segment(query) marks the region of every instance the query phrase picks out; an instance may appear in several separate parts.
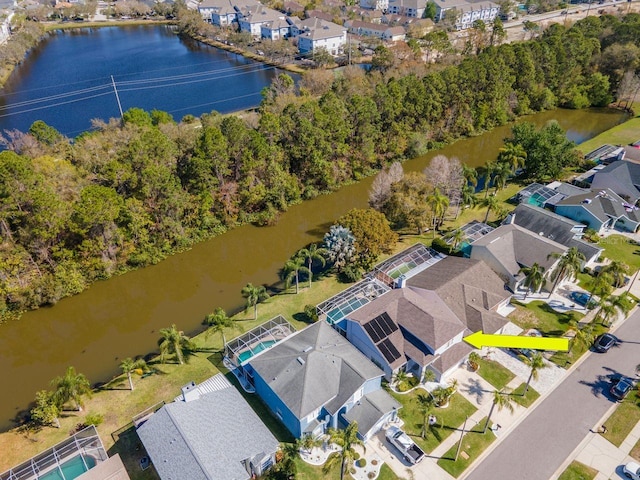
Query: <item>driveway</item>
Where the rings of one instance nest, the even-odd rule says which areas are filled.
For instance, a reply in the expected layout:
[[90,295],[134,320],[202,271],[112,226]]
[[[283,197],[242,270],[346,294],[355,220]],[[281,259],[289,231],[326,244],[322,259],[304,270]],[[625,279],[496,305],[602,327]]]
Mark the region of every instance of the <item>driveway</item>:
[[605,354],[587,352],[585,360],[577,365],[564,381],[554,390],[517,426],[468,474],[463,474],[460,478],[472,480],[516,479],[521,480],[548,480],[563,463],[613,404],[608,394],[609,382],[606,376],[615,373],[633,375],[640,356],[640,310],[636,312],[614,332],[622,344]]

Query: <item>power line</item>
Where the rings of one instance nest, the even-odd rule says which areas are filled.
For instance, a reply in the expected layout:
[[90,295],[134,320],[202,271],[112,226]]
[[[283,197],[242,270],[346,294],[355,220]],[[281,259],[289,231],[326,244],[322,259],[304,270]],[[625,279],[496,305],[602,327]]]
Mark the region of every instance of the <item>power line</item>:
[[30,112],[35,111],[56,107],[62,105],[73,103],[107,95],[111,95],[112,94],[111,90],[103,93],[98,94],[87,97],[61,102],[51,105],[47,105],[21,111],[17,112],[13,112],[4,114],[0,114],[0,118],[9,117],[7,116],[17,115]]

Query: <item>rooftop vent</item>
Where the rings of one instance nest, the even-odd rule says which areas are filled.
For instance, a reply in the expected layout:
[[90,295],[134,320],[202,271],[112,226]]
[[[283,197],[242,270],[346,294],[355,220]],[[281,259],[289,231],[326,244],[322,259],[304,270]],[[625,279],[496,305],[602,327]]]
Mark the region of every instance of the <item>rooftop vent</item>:
[[584,199],[582,203],[586,204],[590,204],[592,201],[592,199]]
[[193,381],[182,387],[181,392],[182,390],[183,401],[186,402],[199,399],[200,397],[200,392],[196,385]]
[[310,346],[306,346],[302,351],[304,353],[306,353],[312,350],[313,348],[313,347],[309,345]]

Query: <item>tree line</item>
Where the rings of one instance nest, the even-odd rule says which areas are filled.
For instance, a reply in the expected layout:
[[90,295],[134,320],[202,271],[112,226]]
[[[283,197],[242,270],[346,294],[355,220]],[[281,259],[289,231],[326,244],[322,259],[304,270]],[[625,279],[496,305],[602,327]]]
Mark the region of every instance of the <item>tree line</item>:
[[[461,58],[458,65],[430,65],[425,75],[399,73],[394,67],[381,67],[369,73],[352,66],[336,77],[313,73],[304,77],[297,86],[288,75],[280,75],[264,92],[258,118],[251,120],[214,113],[202,115],[198,124],[187,118],[178,123],[166,112],[130,109],[121,121],[95,122],[94,129],[70,140],[39,120],[27,132],[5,131],[1,139],[8,151],[0,153],[0,313],[4,319],[81,291],[94,281],[134,268],[154,264],[173,253],[242,223],[271,224],[290,205],[358,180],[394,163],[417,155],[460,136],[476,134],[522,115],[558,106],[578,108],[607,104],[627,73],[639,67],[640,15],[632,14],[620,19],[611,16],[589,17],[570,28],[554,25],[533,41],[483,49],[479,54]],[[536,133],[523,128],[511,142],[525,145]],[[433,208],[441,212],[443,200],[437,195],[432,200]],[[547,168],[539,174],[544,178],[555,173]],[[541,157],[528,155],[527,162]]]

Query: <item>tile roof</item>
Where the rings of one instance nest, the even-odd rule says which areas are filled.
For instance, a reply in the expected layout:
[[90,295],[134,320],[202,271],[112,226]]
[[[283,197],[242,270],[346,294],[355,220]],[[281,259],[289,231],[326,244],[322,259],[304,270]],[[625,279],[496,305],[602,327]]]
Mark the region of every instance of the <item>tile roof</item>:
[[288,337],[249,361],[252,367],[298,418],[303,418],[323,406],[332,414],[336,413],[344,404],[367,380],[383,376],[383,372],[342,336],[325,322],[318,322]]
[[165,405],[140,426],[137,431],[159,475],[162,480],[213,480],[242,480],[251,477],[241,462],[248,459],[258,459],[276,452],[279,443],[237,390],[221,373],[214,377],[216,383],[226,383],[225,387],[210,391],[191,401],[177,401]]

